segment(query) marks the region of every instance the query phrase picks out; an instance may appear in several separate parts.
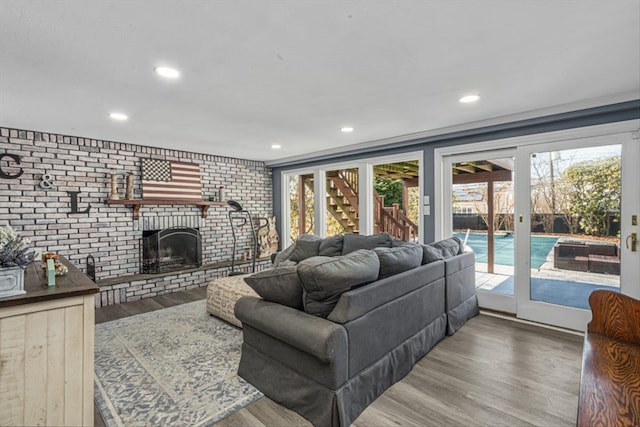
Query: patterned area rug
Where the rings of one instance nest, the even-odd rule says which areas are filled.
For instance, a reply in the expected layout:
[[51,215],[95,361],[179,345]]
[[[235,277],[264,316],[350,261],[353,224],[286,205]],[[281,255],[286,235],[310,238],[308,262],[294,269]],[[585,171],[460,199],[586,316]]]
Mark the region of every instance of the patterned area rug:
[[203,300],[96,325],[95,350],[95,399],[107,426],[208,426],[261,397],[261,393],[237,375],[242,339],[241,330],[209,315]]

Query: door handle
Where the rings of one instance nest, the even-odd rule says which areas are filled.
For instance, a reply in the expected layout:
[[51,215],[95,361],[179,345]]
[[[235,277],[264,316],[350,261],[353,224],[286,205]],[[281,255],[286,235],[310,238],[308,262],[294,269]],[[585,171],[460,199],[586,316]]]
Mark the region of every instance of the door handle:
[[628,250],[629,248],[629,240],[631,240],[631,246],[630,248],[632,252],[636,252],[637,250],[637,233],[631,233],[626,239],[626,246]]

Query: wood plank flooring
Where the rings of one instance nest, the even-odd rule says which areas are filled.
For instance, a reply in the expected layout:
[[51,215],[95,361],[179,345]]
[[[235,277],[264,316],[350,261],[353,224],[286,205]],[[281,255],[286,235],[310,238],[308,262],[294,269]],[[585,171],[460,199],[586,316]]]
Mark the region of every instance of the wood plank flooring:
[[[524,426],[530,425],[547,426],[575,425],[576,420],[583,340],[580,336],[487,315],[481,315],[472,319],[454,335],[443,340],[423,358],[405,378],[391,387],[361,414],[354,423],[354,427],[383,426]],[[217,423],[217,427],[252,426],[311,426],[304,418],[265,397],[251,404]],[[96,310],[96,323],[107,321],[205,298],[206,287]],[[96,427],[105,425],[96,409]]]
[[[374,426],[523,426],[529,425],[548,426],[575,425],[576,419],[581,363],[582,337],[566,333],[481,314],[470,321],[453,336],[445,338],[421,360],[405,378],[391,387],[361,414],[353,425],[357,427]],[[281,418],[274,418],[273,410],[279,406],[264,397],[218,423],[217,426],[272,426],[285,425],[308,426],[308,422],[290,411],[280,409]]]

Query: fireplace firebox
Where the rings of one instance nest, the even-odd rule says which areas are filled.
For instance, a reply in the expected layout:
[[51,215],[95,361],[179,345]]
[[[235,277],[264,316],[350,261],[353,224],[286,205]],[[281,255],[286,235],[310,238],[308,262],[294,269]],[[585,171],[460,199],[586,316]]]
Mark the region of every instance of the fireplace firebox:
[[200,267],[202,264],[202,252],[201,237],[198,229],[194,228],[169,228],[171,229],[143,231],[143,236],[140,242],[140,270],[142,274],[154,273],[161,273]]

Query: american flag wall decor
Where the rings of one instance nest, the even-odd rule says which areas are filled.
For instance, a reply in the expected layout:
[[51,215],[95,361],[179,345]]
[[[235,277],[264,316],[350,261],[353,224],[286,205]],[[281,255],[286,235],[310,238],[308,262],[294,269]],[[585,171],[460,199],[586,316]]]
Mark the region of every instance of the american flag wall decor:
[[200,173],[200,169],[199,164],[174,161],[149,159],[142,159],[142,198],[148,200],[170,200],[174,199],[185,200],[202,200],[202,187]]

